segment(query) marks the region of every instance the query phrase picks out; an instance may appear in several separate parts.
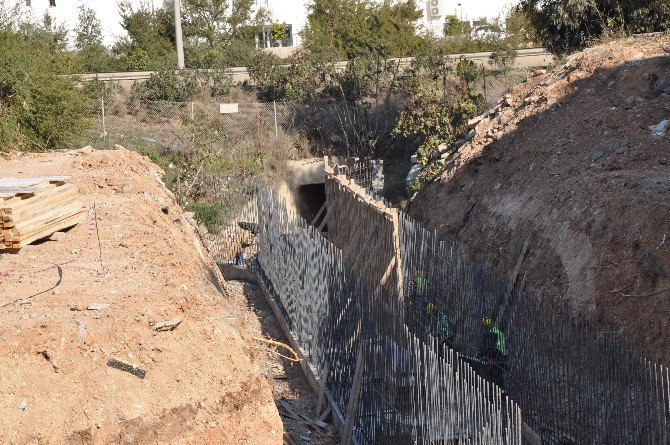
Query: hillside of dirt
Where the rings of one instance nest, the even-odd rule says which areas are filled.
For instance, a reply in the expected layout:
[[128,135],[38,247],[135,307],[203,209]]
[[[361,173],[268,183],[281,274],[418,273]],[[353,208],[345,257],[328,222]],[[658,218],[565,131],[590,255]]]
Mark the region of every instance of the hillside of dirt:
[[[203,249],[188,215],[183,212],[160,180],[161,171],[146,158],[124,149],[104,151],[84,149],[64,153],[28,154],[14,153],[0,157],[0,176],[19,177],[66,175],[79,188],[82,203],[97,210],[97,227],[84,223],[46,242],[24,248],[17,254],[2,253],[0,266],[0,444],[281,444],[284,430],[267,378],[259,367],[258,352],[242,335],[236,313],[230,306],[234,300],[222,294],[213,261]],[[109,365],[111,359],[132,366],[122,370]]]
[[412,198],[408,212],[438,231],[444,239],[461,245],[469,257],[478,258],[509,277],[527,238],[531,243],[521,269],[527,287],[535,289],[541,298],[567,299],[578,315],[592,319],[647,347],[650,353],[668,363],[670,357],[670,143],[670,36],[636,36],[598,46],[570,56],[565,64],[547,72],[541,69],[527,82],[516,87],[480,120],[474,120],[466,143],[447,159],[445,171],[430,185]]

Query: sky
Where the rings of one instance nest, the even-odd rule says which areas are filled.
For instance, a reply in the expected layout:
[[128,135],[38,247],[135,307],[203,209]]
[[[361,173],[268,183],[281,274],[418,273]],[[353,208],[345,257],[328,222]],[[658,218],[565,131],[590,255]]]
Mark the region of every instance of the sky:
[[[69,29],[73,29],[77,22],[77,7],[82,3],[95,10],[102,23],[105,44],[110,45],[115,41],[117,36],[122,36],[124,32],[120,25],[120,19],[118,11],[117,0],[56,0],[56,8],[48,8],[49,0],[32,0],[33,13],[39,17],[48,9],[59,23],[64,23]],[[464,19],[473,19],[483,17],[496,17],[502,12],[506,11],[516,0],[442,0],[442,7],[444,14],[455,14],[461,17],[461,10]],[[285,8],[294,10],[297,5],[302,6],[303,0],[269,0],[274,10],[280,10]],[[151,5],[151,0],[130,0],[133,4],[138,5],[144,2]],[[157,6],[164,0],[153,0]],[[418,0],[419,5],[423,5],[426,0]]]

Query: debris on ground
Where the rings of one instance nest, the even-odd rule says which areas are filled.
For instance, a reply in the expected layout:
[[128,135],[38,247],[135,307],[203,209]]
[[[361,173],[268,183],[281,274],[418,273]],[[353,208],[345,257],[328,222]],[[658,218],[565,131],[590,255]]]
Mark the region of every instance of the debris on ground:
[[151,328],[156,331],[161,332],[167,331],[171,331],[181,324],[183,318],[177,317],[169,320],[150,324]]
[[107,366],[129,373],[141,379],[144,379],[146,375],[146,370],[141,369],[136,366],[125,363],[115,359],[108,359]]

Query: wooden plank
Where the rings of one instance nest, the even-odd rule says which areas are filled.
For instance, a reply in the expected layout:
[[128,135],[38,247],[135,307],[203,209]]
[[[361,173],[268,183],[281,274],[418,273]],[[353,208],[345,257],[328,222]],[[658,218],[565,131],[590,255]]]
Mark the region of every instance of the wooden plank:
[[50,225],[39,232],[27,238],[23,239],[18,242],[11,242],[5,241],[5,245],[10,245],[14,248],[21,248],[37,240],[51,236],[54,232],[60,231],[78,224],[83,221],[85,212],[81,211],[80,213]]
[[64,182],[68,180],[70,176],[53,176],[49,177],[20,178],[0,178],[0,189],[4,188],[21,187],[30,187],[41,183],[48,182]]
[[64,214],[68,212],[68,208],[74,204],[82,205],[77,199],[76,193],[68,193],[68,194],[53,202],[42,205],[37,205],[33,207],[22,208],[18,214],[4,214],[2,217],[2,227],[6,228],[11,227],[19,227],[29,222],[38,220],[42,217],[48,214]]
[[21,233],[28,232],[45,224],[56,221],[64,217],[75,214],[82,210],[82,203],[76,200],[65,205],[54,208],[43,213],[26,220],[16,221],[14,222],[13,233]]
[[67,184],[57,187],[39,190],[33,196],[18,198],[0,203],[0,212],[7,214],[14,214],[27,207],[33,206],[38,203],[45,204],[54,200],[58,200],[58,196],[65,195],[73,192],[77,193],[77,188],[71,184]]

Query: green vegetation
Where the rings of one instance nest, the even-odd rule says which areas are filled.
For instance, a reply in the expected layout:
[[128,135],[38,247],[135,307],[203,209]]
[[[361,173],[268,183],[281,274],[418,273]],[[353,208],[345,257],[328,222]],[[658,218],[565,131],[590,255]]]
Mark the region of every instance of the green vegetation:
[[666,0],[638,0],[632,1],[610,0],[522,0],[517,10],[525,15],[536,29],[538,39],[549,50],[559,55],[566,54],[584,48],[590,41],[625,34],[670,30],[670,3]]
[[426,166],[433,162],[432,156],[440,144],[452,145],[465,130],[468,120],[482,112],[486,105],[483,95],[473,93],[472,84],[478,78],[479,69],[473,62],[461,56],[455,67],[447,64],[443,58],[432,56],[433,51],[428,51],[424,57],[418,57],[412,67],[413,76],[405,83],[404,88],[410,95],[409,103],[400,116],[393,133],[410,141],[417,147],[417,153],[420,163]]
[[414,23],[423,15],[415,0],[384,1],[360,0],[313,0],[308,5],[309,12],[307,25],[303,33],[304,45],[309,52],[316,55],[324,55],[330,60],[349,60],[372,53],[381,57],[401,57],[410,55],[422,44],[422,38],[415,32]]
[[86,118],[89,112],[89,102],[81,90],[76,88],[73,79],[62,75],[68,71],[70,60],[67,54],[58,49],[60,36],[49,23],[43,23],[44,27],[35,28],[36,34],[30,34],[25,27],[21,35],[7,29],[0,31],[0,150],[6,150],[10,148],[32,151],[67,147],[86,126]]

